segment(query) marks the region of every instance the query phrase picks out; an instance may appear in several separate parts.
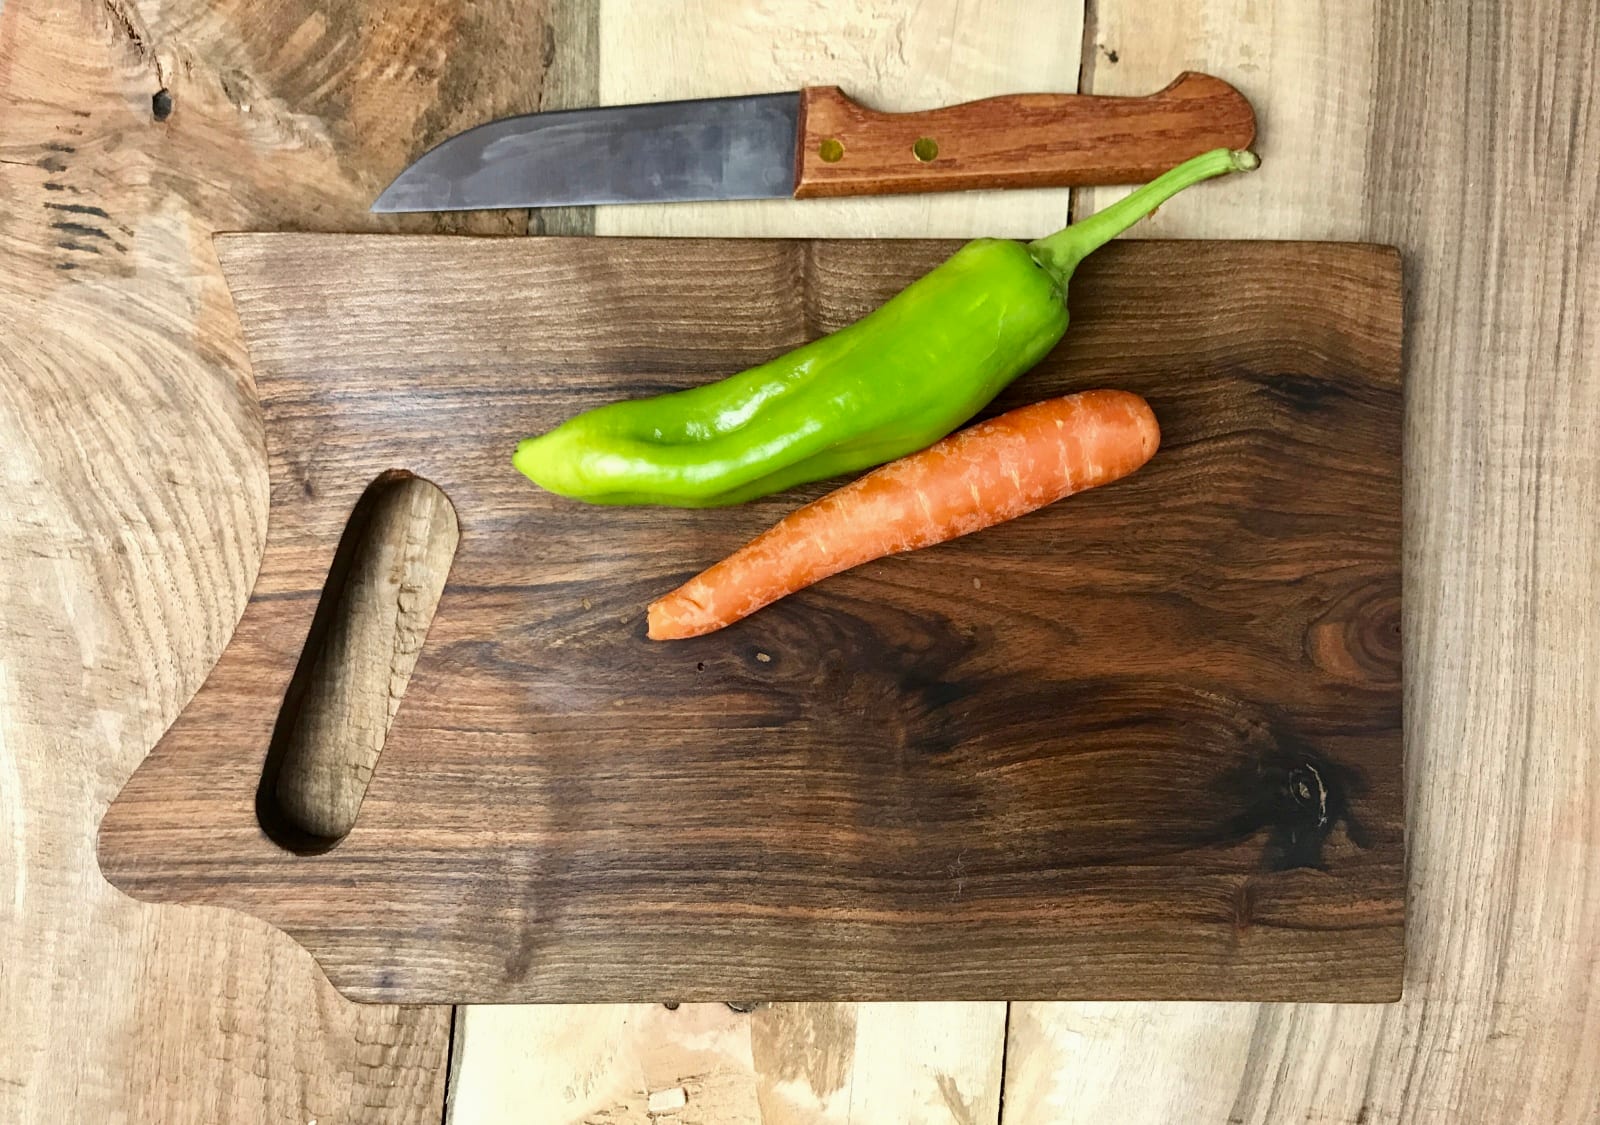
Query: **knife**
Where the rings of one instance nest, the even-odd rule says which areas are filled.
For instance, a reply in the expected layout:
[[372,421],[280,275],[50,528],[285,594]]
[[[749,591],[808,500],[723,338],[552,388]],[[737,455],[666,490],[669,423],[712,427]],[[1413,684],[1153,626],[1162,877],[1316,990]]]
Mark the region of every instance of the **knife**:
[[791,197],[799,198],[1145,182],[1192,155],[1218,147],[1248,148],[1255,136],[1254,114],[1247,99],[1230,84],[1210,75],[1186,72],[1156,94],[1137,97],[1016,93],[920,112],[884,113],[864,107],[833,86],[808,87],[792,92],[544,112],[495,120],[455,135],[428,151],[398,175],[371,206],[376,213]]

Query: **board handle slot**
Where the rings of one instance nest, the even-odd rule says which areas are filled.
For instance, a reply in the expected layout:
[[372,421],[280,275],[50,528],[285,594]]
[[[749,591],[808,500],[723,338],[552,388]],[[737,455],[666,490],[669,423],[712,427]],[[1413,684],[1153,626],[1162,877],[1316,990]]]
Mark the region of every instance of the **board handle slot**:
[[361,495],[344,529],[303,648],[275,723],[256,799],[257,818],[266,834],[282,847],[311,855],[334,847],[352,829],[442,593],[460,537],[455,511],[439,487],[408,472],[395,470],[381,474]]

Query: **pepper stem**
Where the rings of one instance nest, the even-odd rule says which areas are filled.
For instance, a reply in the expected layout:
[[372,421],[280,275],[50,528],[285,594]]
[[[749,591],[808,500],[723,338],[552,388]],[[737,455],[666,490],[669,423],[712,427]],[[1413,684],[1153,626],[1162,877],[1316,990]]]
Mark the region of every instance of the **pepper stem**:
[[1152,212],[1160,205],[1181,191],[1201,181],[1233,172],[1254,170],[1259,164],[1259,158],[1251,151],[1218,148],[1194,157],[1175,167],[1103,210],[1051,235],[1029,243],[1027,247],[1035,259],[1054,279],[1064,292],[1068,281],[1081,260]]

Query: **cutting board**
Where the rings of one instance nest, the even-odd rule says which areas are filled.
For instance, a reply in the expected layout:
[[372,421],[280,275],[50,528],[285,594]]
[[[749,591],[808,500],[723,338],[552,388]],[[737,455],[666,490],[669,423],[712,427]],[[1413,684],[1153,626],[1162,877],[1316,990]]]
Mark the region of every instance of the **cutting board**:
[[[665,644],[645,639],[645,605],[825,488],[821,485],[724,511],[594,508],[545,494],[510,469],[514,443],[592,405],[723,377],[859,317],[951,252],[943,242],[428,238],[273,234],[225,236],[216,243],[251,353],[264,416],[272,499],[262,568],[235,635],[204,685],[104,817],[98,848],[107,877],[139,899],[235,907],[271,922],[311,950],[337,988],[359,1000],[413,1002],[1066,998],[1387,1001],[1401,993],[1404,914],[1401,629],[1401,294],[1399,257],[1388,247],[1331,243],[1115,242],[1077,271],[1067,339],[985,413],[1088,387],[1123,387],[1148,397],[1164,431],[1160,453],[1134,476],[948,545],[859,567],[703,639]],[[330,849],[295,846],[257,805],[274,729],[347,519],[368,485],[394,471],[433,481],[454,504],[461,540],[437,612],[352,832]]]

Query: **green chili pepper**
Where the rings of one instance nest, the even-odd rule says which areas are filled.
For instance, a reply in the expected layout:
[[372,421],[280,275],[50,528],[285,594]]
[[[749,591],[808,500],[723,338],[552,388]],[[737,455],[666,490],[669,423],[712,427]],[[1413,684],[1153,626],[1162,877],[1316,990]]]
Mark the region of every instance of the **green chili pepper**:
[[976,239],[860,321],[745,372],[689,390],[600,406],[518,446],[514,466],[548,491],[594,503],[705,507],[741,503],[800,484],[876,466],[925,447],[962,425],[1053,348],[1067,328],[1066,289],[1077,263],[1184,188],[1213,176],[1257,167],[1254,153],[1220,149],[1195,157],[1078,224],[1028,244],[1000,239]]

